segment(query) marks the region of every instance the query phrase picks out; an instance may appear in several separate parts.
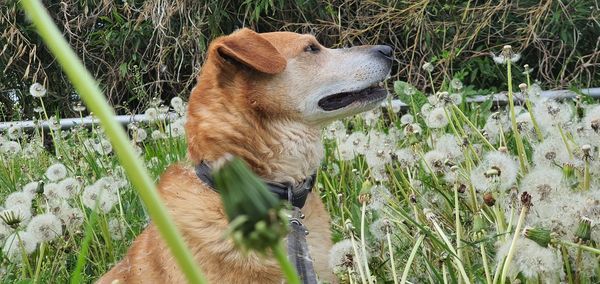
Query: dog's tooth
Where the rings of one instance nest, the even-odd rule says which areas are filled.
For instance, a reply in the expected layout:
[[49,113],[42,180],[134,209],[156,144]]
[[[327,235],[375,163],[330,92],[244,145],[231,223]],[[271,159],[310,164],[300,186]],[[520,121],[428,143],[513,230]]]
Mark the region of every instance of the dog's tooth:
[[384,83],[383,82],[379,82],[378,85],[380,87],[384,87]]

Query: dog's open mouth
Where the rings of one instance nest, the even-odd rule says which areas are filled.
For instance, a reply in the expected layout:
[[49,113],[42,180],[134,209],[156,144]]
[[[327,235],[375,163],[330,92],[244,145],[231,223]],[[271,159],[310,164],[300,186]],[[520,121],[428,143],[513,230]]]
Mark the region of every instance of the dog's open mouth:
[[383,82],[379,82],[364,89],[351,92],[347,92],[339,93],[327,96],[318,101],[319,107],[326,111],[331,111],[343,108],[353,103],[357,102],[368,103],[382,100],[387,97],[387,90],[383,86]]

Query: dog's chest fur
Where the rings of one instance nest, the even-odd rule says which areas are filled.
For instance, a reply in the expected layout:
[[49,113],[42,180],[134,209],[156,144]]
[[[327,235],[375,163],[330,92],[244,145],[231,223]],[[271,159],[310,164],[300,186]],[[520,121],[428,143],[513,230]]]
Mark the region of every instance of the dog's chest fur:
[[274,153],[273,159],[269,161],[272,169],[272,175],[268,179],[281,182],[285,181],[292,182],[298,182],[313,174],[318,168],[324,155],[324,149],[321,140],[321,131],[296,122],[275,122],[270,125],[277,138],[275,140],[278,145],[273,145]]

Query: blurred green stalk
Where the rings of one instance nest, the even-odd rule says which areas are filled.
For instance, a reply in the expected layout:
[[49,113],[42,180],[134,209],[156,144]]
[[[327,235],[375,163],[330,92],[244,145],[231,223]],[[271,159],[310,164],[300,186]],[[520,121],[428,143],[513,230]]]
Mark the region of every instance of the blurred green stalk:
[[185,275],[189,283],[206,283],[202,274],[179,232],[169,216],[165,206],[161,203],[154,183],[141,162],[136,155],[123,129],[113,118],[115,114],[104,97],[96,82],[73,51],[69,46],[39,0],[22,0],[21,4],[29,17],[36,27],[41,37],[60,64],[75,88],[91,111],[99,118],[108,138],[111,142],[122,166],[147,207],[150,215],[180,268]]

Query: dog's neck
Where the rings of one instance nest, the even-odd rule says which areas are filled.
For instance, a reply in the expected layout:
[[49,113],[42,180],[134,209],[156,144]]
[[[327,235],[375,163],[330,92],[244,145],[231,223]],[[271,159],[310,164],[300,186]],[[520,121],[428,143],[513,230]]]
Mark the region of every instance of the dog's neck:
[[264,179],[277,182],[289,182],[296,183],[302,181],[316,171],[319,166],[324,154],[320,129],[287,119],[261,119],[252,114],[235,107],[235,102],[225,103],[212,101],[204,96],[202,104],[190,104],[186,129],[188,140],[188,152],[191,159],[196,164],[204,160],[210,164],[215,162],[228,153],[239,157],[245,160],[255,173]]

